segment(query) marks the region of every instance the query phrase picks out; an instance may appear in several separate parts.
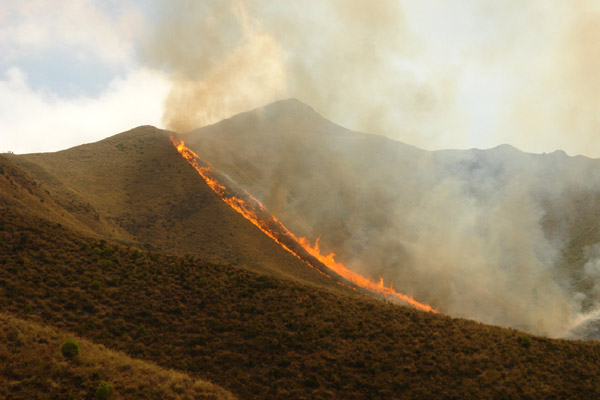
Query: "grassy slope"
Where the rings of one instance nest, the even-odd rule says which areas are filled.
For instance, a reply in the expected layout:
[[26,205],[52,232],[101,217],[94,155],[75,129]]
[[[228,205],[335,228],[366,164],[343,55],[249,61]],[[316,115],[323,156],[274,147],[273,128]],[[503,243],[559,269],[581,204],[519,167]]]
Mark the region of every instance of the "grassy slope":
[[0,313],[0,397],[4,399],[93,399],[96,390],[101,381],[109,382],[113,387],[112,399],[234,399],[232,395],[219,387],[204,381],[195,379],[183,372],[163,369],[150,362],[133,359],[120,352],[116,352],[81,338],[75,338],[80,347],[81,354],[72,359],[65,358],[60,351],[60,347],[71,335],[32,321],[16,318],[4,313]]
[[[384,213],[384,197],[368,191],[374,188],[373,179],[384,181],[393,173],[403,176],[408,175],[399,170],[380,172],[378,176],[368,177],[356,171],[355,166],[362,163],[362,155],[370,155],[381,137],[354,133],[325,120],[309,107],[295,100],[285,100],[260,109],[240,114],[216,124],[182,135],[190,147],[217,169],[224,172],[254,195],[263,200],[267,208],[285,223],[292,231],[313,241],[323,233],[322,245],[339,253],[340,247],[335,245],[351,238],[354,221],[370,221],[373,226],[381,226],[389,216]],[[395,142],[391,142],[392,147],[405,146]],[[347,154],[352,154],[350,163]]]
[[[268,208],[293,231],[314,240],[322,234],[322,247],[338,254],[337,259],[343,262],[362,260],[375,280],[381,275],[387,282],[412,261],[409,253],[394,241],[386,242],[385,231],[391,237],[403,234],[402,230],[390,222],[390,216],[413,212],[430,194],[429,188],[449,176],[469,182],[469,177],[488,176],[489,183],[500,186],[503,180],[494,175],[511,178],[514,171],[526,175],[532,193],[545,187],[565,187],[554,197],[538,199],[545,212],[544,227],[548,236],[566,239],[559,265],[572,276],[573,291],[588,293],[594,282],[581,277],[588,247],[600,243],[600,191],[596,183],[600,177],[600,161],[554,153],[545,155],[526,154],[507,145],[489,150],[455,150],[428,152],[382,137],[349,131],[326,120],[309,107],[293,99],[273,103],[263,108],[240,114],[226,120],[182,135],[190,147],[206,160],[264,201]],[[393,282],[400,291],[410,291],[413,287],[401,287],[406,282]],[[427,301],[427,292],[417,293],[416,297]]]
[[[168,367],[184,369],[227,387],[244,398],[384,398],[437,396],[458,397],[564,397],[599,396],[592,382],[598,374],[599,348],[596,344],[534,338],[529,350],[520,344],[520,333],[461,320],[424,314],[350,293],[313,274],[218,200],[171,147],[166,133],[147,126],[99,142],[59,153],[0,158],[6,170],[0,176],[0,309],[19,315],[28,303],[34,308],[30,317]],[[184,258],[144,252],[136,258],[132,249],[111,244],[115,251],[111,253],[100,239],[109,235],[123,244],[141,241],[172,252],[201,256]],[[271,274],[266,276],[222,263],[240,265]]]
[[312,270],[284,250],[218,198],[171,145],[168,132],[145,126],[90,144],[55,153],[32,154],[15,157],[11,160],[29,174],[31,179],[38,182],[56,198],[63,192],[72,193],[87,202],[101,220],[110,223],[109,231],[91,227],[98,235],[130,243],[134,242],[180,254],[193,254],[213,262],[243,265],[249,268],[307,282],[339,291],[340,286]]
[[158,253],[138,252],[130,248],[87,238],[39,218],[4,208],[0,225],[0,311],[23,316],[26,304],[33,310],[26,318],[66,330],[140,358],[153,361],[164,367],[178,368],[221,385],[243,398],[343,398],[347,399],[436,397],[473,398],[575,398],[600,396],[600,389],[595,382],[600,370],[600,344],[532,337],[529,349],[522,344],[522,333],[396,306],[361,295],[348,295],[253,272],[243,268],[214,264],[189,256],[184,258]]
[[[86,202],[74,193],[69,191],[56,180],[46,174],[34,179],[30,173],[16,163],[23,161],[15,156],[0,155],[0,205],[10,207],[26,209],[31,213],[49,220],[64,224],[70,228],[90,234],[97,232],[108,236],[111,232],[110,224],[98,215],[90,204]],[[40,172],[39,167],[28,163],[28,167]],[[52,186],[52,193],[48,190]],[[43,186],[40,182],[44,182]]]

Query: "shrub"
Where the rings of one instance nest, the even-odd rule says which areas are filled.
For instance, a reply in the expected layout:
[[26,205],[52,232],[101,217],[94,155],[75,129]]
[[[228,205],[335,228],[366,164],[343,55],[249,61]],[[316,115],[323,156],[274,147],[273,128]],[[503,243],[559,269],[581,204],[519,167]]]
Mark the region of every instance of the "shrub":
[[109,399],[112,394],[113,390],[113,385],[103,381],[98,385],[98,387],[95,393],[95,397],[100,400],[105,400]]
[[142,253],[141,252],[139,249],[134,249],[131,256],[134,259],[136,259],[141,256]]
[[94,280],[91,284],[91,286],[90,284],[91,289],[95,290],[99,290],[101,286],[100,282],[99,282],[96,280]]
[[71,359],[80,354],[80,349],[78,344],[74,339],[70,338],[69,338],[62,344],[61,348],[61,352],[64,357]]
[[310,388],[318,388],[319,386],[319,384],[315,376],[308,376],[304,381],[304,386]]
[[30,304],[26,304],[24,308],[24,312],[25,314],[29,314],[33,312],[32,306]]
[[147,329],[144,325],[140,325],[137,330],[137,336],[143,336],[148,334],[148,330]]
[[81,249],[85,251],[89,249],[90,247],[89,243],[88,243],[84,241],[84,242],[81,243]]
[[532,343],[532,341],[530,337],[526,336],[521,336],[520,339],[520,343],[524,348],[528,349],[531,347]]
[[114,254],[114,250],[111,246],[107,245],[106,245],[103,250],[102,253],[104,257],[109,257],[113,255]]

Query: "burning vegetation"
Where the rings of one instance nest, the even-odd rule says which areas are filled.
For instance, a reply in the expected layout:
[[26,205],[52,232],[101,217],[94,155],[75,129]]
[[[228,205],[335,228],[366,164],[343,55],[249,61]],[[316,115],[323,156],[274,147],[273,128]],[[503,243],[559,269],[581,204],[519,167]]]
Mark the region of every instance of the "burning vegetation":
[[171,137],[172,142],[179,152],[196,170],[212,190],[226,203],[251,222],[285,249],[311,267],[323,274],[336,280],[342,284],[357,290],[361,290],[392,301],[407,303],[415,308],[425,311],[437,313],[431,306],[416,301],[412,297],[395,291],[392,285],[386,287],[381,277],[378,283],[350,270],[343,264],[335,261],[335,254],[331,253],[327,255],[321,253],[318,239],[313,247],[305,237],[298,237],[291,232],[255,198],[243,190],[235,191],[222,182],[226,179],[212,170],[208,164],[201,160],[197,154],[185,146],[184,142]]

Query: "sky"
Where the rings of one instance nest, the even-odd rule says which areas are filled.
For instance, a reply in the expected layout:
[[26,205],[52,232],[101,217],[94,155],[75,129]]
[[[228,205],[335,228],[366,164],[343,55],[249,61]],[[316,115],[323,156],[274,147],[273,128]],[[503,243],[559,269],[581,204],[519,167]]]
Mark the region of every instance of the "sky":
[[144,124],[183,131],[199,127],[282,98],[297,97],[335,122],[352,129],[380,134],[429,150],[449,148],[489,148],[508,143],[524,151],[538,153],[565,150],[568,154],[600,157],[600,27],[600,2],[591,0],[458,1],[346,0],[283,2],[272,0],[211,0],[195,1],[127,0],[63,0],[57,3],[40,0],[0,0],[0,152],[23,153],[58,150],[95,141]]

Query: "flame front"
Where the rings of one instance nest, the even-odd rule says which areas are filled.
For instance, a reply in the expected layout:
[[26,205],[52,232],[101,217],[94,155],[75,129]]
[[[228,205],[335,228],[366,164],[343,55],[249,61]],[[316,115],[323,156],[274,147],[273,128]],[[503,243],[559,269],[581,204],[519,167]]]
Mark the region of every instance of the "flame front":
[[[354,285],[370,292],[391,300],[398,300],[409,304],[417,309],[437,313],[431,306],[423,304],[404,294],[396,292],[392,286],[388,287],[384,286],[382,277],[377,284],[369,279],[348,269],[341,263],[335,261],[335,254],[331,253],[327,255],[322,254],[319,247],[319,238],[313,247],[305,237],[298,237],[288,230],[276,217],[269,213],[259,201],[245,192],[243,198],[237,195],[219,181],[209,166],[201,160],[197,154],[185,146],[184,142],[171,137],[173,143],[177,150],[196,170],[202,177],[208,185],[220,198],[279,244],[286,250],[313,268],[329,277],[335,274]],[[310,260],[310,255],[328,269],[323,271]]]

